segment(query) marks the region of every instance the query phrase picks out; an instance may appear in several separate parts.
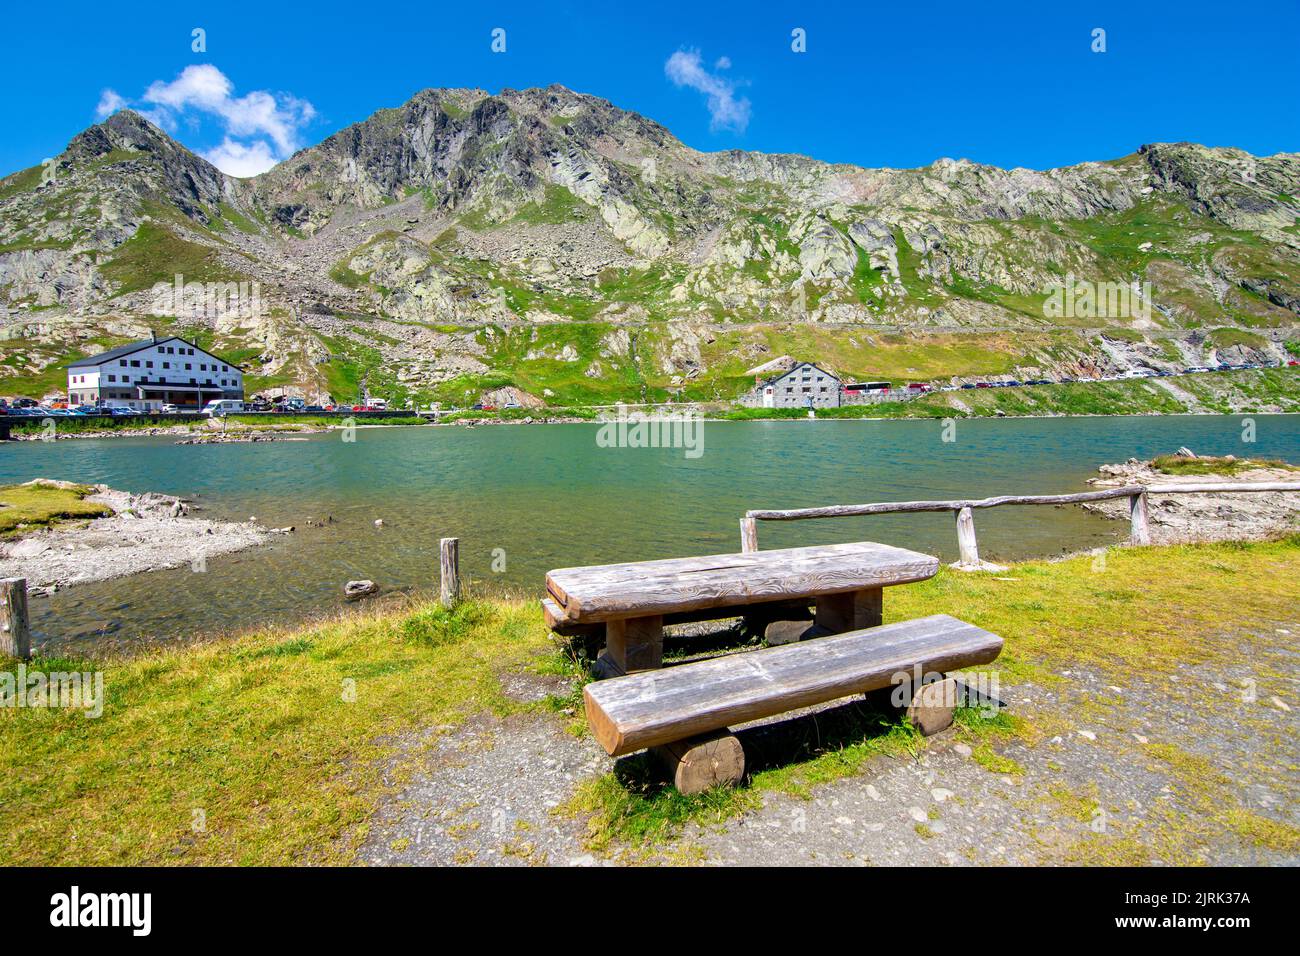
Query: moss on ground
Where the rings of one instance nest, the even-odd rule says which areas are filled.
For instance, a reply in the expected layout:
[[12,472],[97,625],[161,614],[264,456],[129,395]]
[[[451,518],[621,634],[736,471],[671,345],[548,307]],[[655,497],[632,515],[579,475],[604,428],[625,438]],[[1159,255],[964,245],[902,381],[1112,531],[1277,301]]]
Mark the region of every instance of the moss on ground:
[[25,484],[0,486],[0,538],[17,536],[40,527],[49,527],[64,521],[89,519],[113,513],[107,505],[85,501],[85,497],[93,492],[93,488],[84,485],[62,488]]

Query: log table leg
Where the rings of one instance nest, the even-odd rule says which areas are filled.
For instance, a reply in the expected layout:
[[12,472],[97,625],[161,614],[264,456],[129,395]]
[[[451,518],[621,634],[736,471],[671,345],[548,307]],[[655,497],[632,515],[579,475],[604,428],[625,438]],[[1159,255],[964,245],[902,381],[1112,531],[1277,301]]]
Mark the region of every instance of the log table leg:
[[603,676],[618,676],[639,671],[657,669],[662,666],[663,646],[663,616],[646,617],[608,621],[605,626],[605,649],[598,662],[598,668]]
[[851,592],[822,596],[816,599],[815,623],[832,633],[842,633],[853,630],[878,626],[882,623],[883,589],[878,587]]

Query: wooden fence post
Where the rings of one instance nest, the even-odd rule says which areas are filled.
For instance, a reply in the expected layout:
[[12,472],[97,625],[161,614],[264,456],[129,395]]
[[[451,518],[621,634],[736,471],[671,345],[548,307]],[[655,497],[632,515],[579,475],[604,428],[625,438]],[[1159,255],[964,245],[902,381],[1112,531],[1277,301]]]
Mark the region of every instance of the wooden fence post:
[[440,543],[440,601],[443,606],[450,609],[460,600],[460,585],[458,551],[459,538],[441,538]]
[[1129,500],[1130,504],[1131,531],[1130,544],[1135,545],[1150,545],[1149,516],[1147,495],[1145,491],[1138,494],[1131,495]]
[[30,659],[30,636],[28,616],[27,589],[26,578],[6,578],[0,580],[0,654],[23,660]]
[[960,558],[959,562],[962,567],[980,567],[980,561],[972,510],[969,506],[965,506],[956,512],[956,520]]
[[758,552],[757,531],[757,523],[755,518],[746,516],[740,519],[742,552],[747,553]]

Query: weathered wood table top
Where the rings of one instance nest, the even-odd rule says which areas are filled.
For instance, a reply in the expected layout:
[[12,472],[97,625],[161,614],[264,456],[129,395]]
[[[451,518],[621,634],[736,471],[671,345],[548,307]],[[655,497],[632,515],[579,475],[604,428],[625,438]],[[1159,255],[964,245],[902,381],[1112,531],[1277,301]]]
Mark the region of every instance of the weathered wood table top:
[[551,570],[545,584],[566,623],[597,623],[701,609],[849,593],[924,580],[937,574],[939,560],[932,556],[873,542],[850,543]]

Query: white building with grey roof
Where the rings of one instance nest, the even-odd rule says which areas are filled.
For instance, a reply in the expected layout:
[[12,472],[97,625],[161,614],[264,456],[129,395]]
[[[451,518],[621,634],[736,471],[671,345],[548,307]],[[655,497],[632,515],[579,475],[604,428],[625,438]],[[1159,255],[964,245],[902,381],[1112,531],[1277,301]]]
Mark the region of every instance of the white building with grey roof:
[[213,399],[244,399],[243,368],[207,351],[187,340],[176,336],[161,338],[154,336],[149,339],[133,342],[75,362],[68,366],[68,399],[71,404],[107,404],[126,405],[141,411],[155,410],[166,404],[197,410]]

